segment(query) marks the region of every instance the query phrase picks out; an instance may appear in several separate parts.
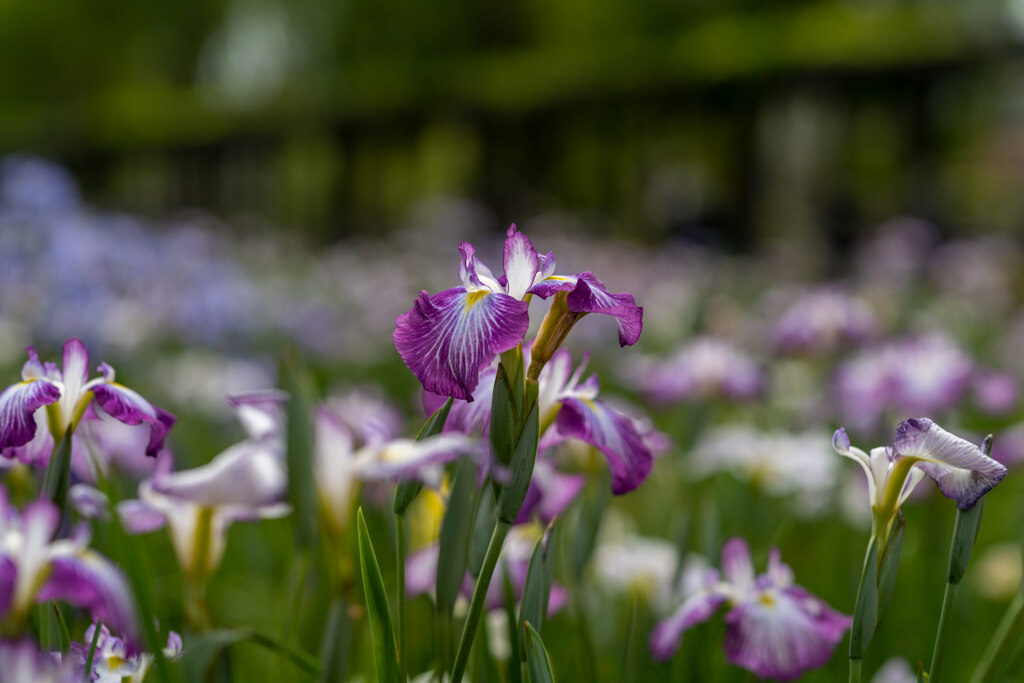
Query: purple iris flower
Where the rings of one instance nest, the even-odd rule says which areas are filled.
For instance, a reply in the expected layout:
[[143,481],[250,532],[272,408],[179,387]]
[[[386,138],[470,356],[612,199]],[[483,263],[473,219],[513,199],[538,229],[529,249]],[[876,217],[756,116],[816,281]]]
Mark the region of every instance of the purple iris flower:
[[540,256],[529,240],[513,224],[508,230],[503,252],[504,275],[496,278],[486,265],[476,259],[474,247],[464,241],[458,248],[462,256],[459,269],[462,285],[433,295],[423,290],[411,310],[397,317],[393,339],[400,356],[429,392],[471,401],[481,372],[489,366],[498,354],[516,347],[522,340],[529,326],[529,295],[536,294],[543,299],[553,295],[567,309],[559,331],[553,335],[552,353],[578,318],[592,311],[614,316],[618,322],[620,344],[627,345],[637,342],[642,327],[642,310],[628,293],[613,294],[590,272],[567,276],[553,275],[555,263],[551,254]]
[[116,382],[113,368],[104,362],[99,365],[100,377],[88,379],[89,352],[78,338],[71,338],[63,346],[63,370],[51,362],[41,363],[34,347],[27,348],[29,359],[22,368],[22,381],[7,388],[0,395],[0,453],[7,458],[17,457],[25,463],[46,462],[55,440],[61,439],[66,432],[77,427],[87,409],[94,404],[116,420],[129,425],[149,425],[149,436],[145,451],[147,455],[155,455],[161,449],[166,434],[176,420],[171,414],[151,404],[136,392]]
[[79,526],[70,538],[52,540],[57,528],[60,516],[57,507],[47,500],[34,501],[20,511],[7,504],[6,491],[0,488],[0,623],[5,631],[19,632],[32,605],[50,600],[64,600],[89,611],[94,618],[109,624],[125,637],[132,652],[139,641],[139,626],[132,596],[125,577],[110,561],[88,548],[89,532],[87,526]]
[[81,683],[82,675],[73,658],[59,658],[49,653],[40,652],[36,644],[28,639],[15,641],[11,640],[0,640],[0,669],[5,683]]
[[717,337],[704,336],[692,339],[665,359],[639,358],[629,364],[623,379],[634,383],[641,392],[658,404],[669,404],[707,397],[718,397],[738,401],[749,400],[759,397],[765,389],[765,375],[760,365],[754,359],[731,342]]
[[[85,666],[94,636],[96,640],[91,673],[86,680],[98,683],[120,683],[127,678],[132,682],[144,680],[154,661],[152,653],[138,651],[132,653],[123,639],[113,636],[106,625],[100,625],[100,633],[96,634],[97,623],[92,623],[84,633],[83,643],[71,643],[71,653],[83,675]],[[167,646],[161,651],[166,659],[176,659],[182,652],[182,641],[180,635],[172,631],[168,635]]]
[[783,312],[774,325],[771,336],[774,348],[786,353],[823,353],[835,350],[845,345],[857,345],[875,337],[879,328],[877,317],[869,306],[861,299],[833,287],[808,292]]
[[[541,432],[540,450],[548,449],[568,439],[579,439],[599,449],[607,459],[612,475],[612,491],[616,494],[624,494],[638,487],[648,476],[653,466],[652,445],[661,445],[662,435],[631,416],[597,399],[599,384],[596,374],[582,380],[587,364],[586,359],[574,370],[571,353],[566,349],[559,349],[541,370],[538,380],[539,419]],[[490,419],[490,398],[496,366],[484,372],[473,396],[474,402],[454,401],[445,429],[472,433],[485,432]],[[441,402],[441,397],[427,395],[427,408]],[[527,367],[531,364],[532,348],[524,351]],[[566,481],[565,485],[577,486]]]
[[835,611],[823,601],[795,583],[791,568],[782,562],[777,548],[770,552],[767,573],[755,576],[748,545],[742,538],[728,540],[722,551],[722,577],[715,569],[708,572],[704,587],[688,597],[672,615],[656,625],[649,642],[653,656],[659,660],[669,660],[679,647],[683,633],[690,628],[711,618],[723,604],[731,607],[725,616],[726,629],[724,647],[727,660],[763,678],[785,681],[797,678],[807,671],[824,665],[830,658],[836,646],[852,623],[852,618]]
[[892,447],[876,447],[869,454],[852,445],[844,429],[837,430],[832,440],[836,452],[857,462],[863,468],[868,480],[869,500],[873,514],[873,534],[883,538],[901,505],[925,476],[931,477],[945,496],[956,501],[960,509],[970,509],[984,495],[1001,481],[1007,472],[1005,466],[987,456],[980,447],[946,431],[927,418],[912,418],[899,423]]

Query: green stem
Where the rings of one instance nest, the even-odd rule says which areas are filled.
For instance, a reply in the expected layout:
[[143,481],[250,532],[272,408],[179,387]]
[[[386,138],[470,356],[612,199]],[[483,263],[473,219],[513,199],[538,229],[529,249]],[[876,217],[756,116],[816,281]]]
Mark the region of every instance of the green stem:
[[350,643],[352,631],[352,621],[348,613],[348,607],[344,598],[339,595],[335,597],[329,609],[327,621],[323,633],[320,655],[320,674],[317,680],[321,683],[329,683],[335,681],[344,681],[346,677]]
[[477,579],[457,652],[450,683],[461,683],[476,630],[483,611],[487,591],[501,552],[502,545],[512,524],[498,519],[488,546],[480,574]]
[[405,632],[405,556],[406,552],[405,523],[404,513],[395,513],[396,543],[397,606],[397,623],[398,665],[399,677],[401,681],[405,680],[406,641]]
[[[299,618],[303,593],[309,566],[310,554],[308,546],[301,548],[300,553],[293,567],[292,585],[290,592],[289,606],[282,631],[281,642],[286,646],[290,645],[291,637]],[[279,680],[281,676],[280,668],[283,664],[283,658],[275,658],[274,680]]]
[[947,583],[946,585],[938,629],[935,642],[929,675],[929,683],[934,683],[939,680],[947,641],[952,621],[952,614],[959,583]]
[[993,672],[993,665],[997,662],[1004,661],[1010,653],[1016,643],[1013,635],[1019,633],[1024,624],[1024,584],[1017,594],[1008,608],[997,628],[971,679],[971,683],[983,683],[988,680]]
[[861,679],[862,661],[861,659],[850,658],[849,679],[849,683],[860,683]]

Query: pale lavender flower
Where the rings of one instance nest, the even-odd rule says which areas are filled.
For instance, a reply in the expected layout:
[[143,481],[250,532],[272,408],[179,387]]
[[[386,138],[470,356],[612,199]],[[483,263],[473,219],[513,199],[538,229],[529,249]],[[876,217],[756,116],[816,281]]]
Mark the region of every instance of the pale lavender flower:
[[751,400],[761,395],[765,387],[765,378],[762,368],[754,359],[731,342],[720,338],[706,336],[692,339],[665,359],[640,358],[629,364],[623,375],[624,381],[633,382],[640,392],[656,403],[669,404],[697,399],[720,398],[731,400]]
[[781,562],[778,549],[770,551],[767,573],[755,576],[748,545],[743,539],[733,538],[727,542],[722,551],[722,577],[714,570],[709,572],[701,589],[686,598],[672,615],[658,623],[651,635],[649,643],[653,656],[660,661],[670,659],[679,646],[683,633],[690,628],[709,619],[724,604],[731,608],[725,616],[726,629],[724,647],[727,660],[763,678],[785,681],[797,678],[807,671],[825,665],[852,622],[852,618],[837,612],[807,590],[795,584],[792,569]]
[[977,372],[974,378],[972,386],[976,404],[988,415],[999,416],[1010,414],[1017,408],[1020,402],[1020,385],[1016,378],[1009,373],[994,371]]
[[876,315],[864,300],[835,288],[824,288],[806,293],[782,313],[775,323],[771,333],[772,344],[777,350],[788,353],[822,353],[834,351],[844,346],[860,344],[874,337],[878,333],[879,325]]
[[0,640],[0,672],[4,683],[81,683],[82,678],[73,659],[69,658],[56,658],[50,654],[40,652],[36,644],[28,639],[18,641],[8,640]]
[[[112,635],[106,625],[101,625],[99,635],[95,634],[97,626],[94,622],[86,630],[82,643],[71,643],[71,652],[83,672],[95,636],[95,648],[91,672],[86,680],[98,683],[122,683],[125,679],[132,683],[142,683],[155,660],[150,652],[131,652],[122,639]],[[171,660],[175,659],[181,654],[182,646],[181,636],[171,630],[168,636],[167,645],[162,651],[165,658]]]

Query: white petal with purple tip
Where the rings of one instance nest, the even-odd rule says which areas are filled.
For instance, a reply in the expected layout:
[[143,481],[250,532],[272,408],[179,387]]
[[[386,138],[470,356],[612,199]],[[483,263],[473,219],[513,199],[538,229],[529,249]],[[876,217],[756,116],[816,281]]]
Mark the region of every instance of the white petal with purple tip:
[[37,423],[34,414],[40,407],[57,402],[61,395],[61,386],[47,380],[31,380],[18,383],[7,388],[0,395],[0,450],[25,445],[33,439],[37,431]]
[[503,250],[504,271],[507,282],[506,294],[517,299],[523,299],[528,289],[533,286],[540,267],[538,255],[529,239],[521,233],[516,231],[514,223],[508,230]]

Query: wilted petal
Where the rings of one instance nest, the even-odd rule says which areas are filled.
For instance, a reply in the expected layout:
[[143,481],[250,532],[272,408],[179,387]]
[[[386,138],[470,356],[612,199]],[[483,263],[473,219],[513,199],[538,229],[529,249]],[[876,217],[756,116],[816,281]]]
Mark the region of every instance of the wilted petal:
[[43,406],[57,402],[62,394],[60,386],[47,380],[40,379],[20,382],[9,387],[0,394],[0,450],[22,446],[31,441],[36,434],[37,422],[34,416],[35,411]]
[[985,455],[979,447],[944,430],[927,418],[911,418],[898,424],[894,447],[895,456],[917,458],[922,461],[917,465],[935,480],[944,495],[957,501],[959,509],[969,509],[984,495],[1001,481],[1007,471],[1003,465]]
[[558,431],[564,435],[580,439],[598,448],[607,458],[612,475],[612,492],[618,495],[626,493],[638,487],[648,476],[653,466],[653,456],[629,418],[596,401],[577,398],[565,398],[557,418]]
[[160,494],[208,507],[227,505],[258,506],[276,502],[283,494],[287,485],[285,470],[279,453],[264,442],[243,441],[225,450],[204,466],[155,477],[153,481],[153,489]]
[[428,391],[470,401],[480,372],[489,365],[497,354],[515,347],[521,341],[529,326],[528,303],[503,294],[480,291],[467,292],[464,288],[453,288],[432,296],[423,290],[411,310],[397,317],[393,339],[397,350],[405,363]]
[[111,562],[93,551],[86,549],[75,555],[55,558],[51,563],[48,578],[36,597],[38,603],[50,600],[63,600],[89,611],[94,620],[101,621],[123,636],[130,650],[136,652],[140,641],[139,623],[132,596],[126,578]]
[[679,648],[684,632],[695,625],[707,621],[727,599],[727,595],[711,590],[702,590],[686,599],[678,609],[669,617],[659,622],[651,634],[648,644],[655,660],[665,661],[670,659]]
[[767,590],[742,603],[727,614],[725,620],[727,627],[724,646],[728,661],[744,668],[761,677],[784,681],[799,678],[805,671],[824,665],[852,622],[851,618],[836,612],[805,590],[795,586],[782,590]]
[[164,437],[175,422],[175,417],[167,411],[153,405],[135,391],[114,382],[103,382],[92,387],[97,402],[104,412],[122,423],[130,425],[148,424],[150,428],[150,436],[146,451],[146,455],[155,456],[163,446]]
[[538,255],[531,242],[524,234],[517,232],[515,224],[511,224],[507,232],[507,237],[503,249],[504,271],[507,284],[506,294],[517,299],[523,299],[528,289],[533,285],[539,269],[539,260]]

